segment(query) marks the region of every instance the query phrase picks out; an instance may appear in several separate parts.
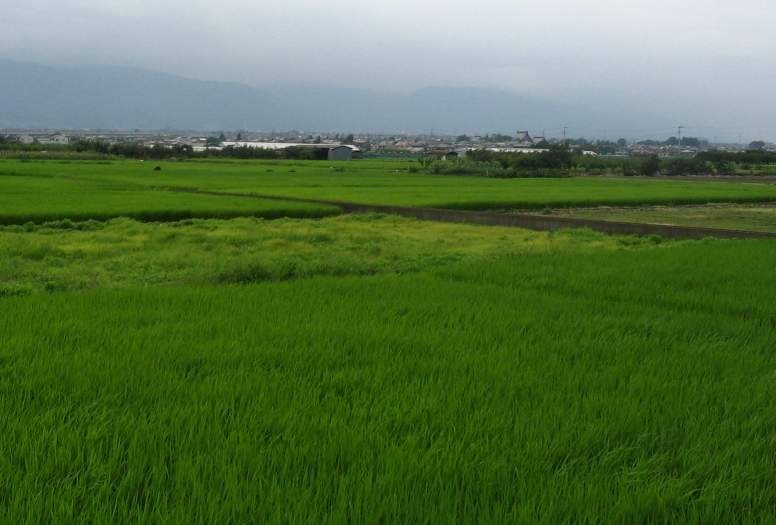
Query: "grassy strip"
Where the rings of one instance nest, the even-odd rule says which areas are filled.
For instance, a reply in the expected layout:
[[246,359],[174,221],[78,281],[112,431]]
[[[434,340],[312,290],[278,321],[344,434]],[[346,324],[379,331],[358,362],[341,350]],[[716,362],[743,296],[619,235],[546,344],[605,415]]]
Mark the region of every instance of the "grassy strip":
[[612,207],[553,210],[548,214],[568,217],[641,223],[664,224],[681,226],[735,229],[776,233],[776,205],[760,204],[743,205],[739,204],[719,204],[699,206],[663,206],[622,208]]
[[0,295],[15,295],[46,291],[74,290],[99,287],[122,287],[194,284],[244,284],[328,275],[335,276],[417,272],[430,267],[466,260],[477,260],[505,253],[517,253],[585,245],[591,250],[654,245],[651,239],[620,239],[584,232],[549,234],[510,228],[428,223],[391,216],[369,215],[348,215],[316,221],[294,220],[265,221],[260,219],[243,218],[226,221],[197,219],[165,224],[146,224],[127,219],[116,219],[105,223],[93,221],[78,223],[68,220],[36,226],[31,225],[0,228]]

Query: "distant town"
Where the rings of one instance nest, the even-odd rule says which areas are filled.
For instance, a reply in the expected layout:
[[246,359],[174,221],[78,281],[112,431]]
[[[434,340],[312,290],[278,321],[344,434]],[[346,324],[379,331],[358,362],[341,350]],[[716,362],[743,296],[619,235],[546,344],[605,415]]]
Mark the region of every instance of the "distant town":
[[776,144],[763,141],[744,143],[714,143],[701,138],[674,136],[661,140],[627,140],[623,138],[615,140],[545,137],[543,133],[521,130],[511,134],[462,135],[421,134],[417,135],[326,133],[292,131],[288,132],[257,132],[241,131],[206,133],[181,131],[171,132],[59,130],[5,130],[0,133],[3,142],[32,146],[66,146],[79,141],[93,141],[112,145],[123,144],[165,148],[185,148],[195,152],[216,151],[230,147],[276,150],[291,148],[311,148],[328,150],[330,160],[347,160],[364,156],[379,157],[415,157],[426,156],[444,159],[463,158],[469,151],[482,150],[507,153],[540,153],[555,144],[566,144],[572,151],[594,156],[621,156],[654,155],[661,157],[693,156],[700,152],[711,150],[738,152],[755,150],[775,152]]

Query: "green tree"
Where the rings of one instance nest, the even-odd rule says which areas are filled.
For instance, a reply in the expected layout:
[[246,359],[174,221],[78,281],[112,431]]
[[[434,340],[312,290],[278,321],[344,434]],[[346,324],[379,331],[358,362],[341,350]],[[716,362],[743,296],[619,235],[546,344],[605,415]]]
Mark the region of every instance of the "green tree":
[[639,171],[641,175],[648,176],[653,176],[659,173],[660,169],[660,161],[657,155],[648,155],[642,159]]

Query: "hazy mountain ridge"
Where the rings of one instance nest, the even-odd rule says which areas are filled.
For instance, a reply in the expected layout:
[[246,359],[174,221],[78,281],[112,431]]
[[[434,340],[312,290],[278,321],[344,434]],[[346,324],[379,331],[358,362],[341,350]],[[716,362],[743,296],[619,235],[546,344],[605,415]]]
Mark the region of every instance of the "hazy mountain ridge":
[[283,129],[375,131],[416,131],[434,129],[444,132],[497,131],[513,131],[519,128],[538,130],[544,127],[558,128],[570,119],[592,121],[595,117],[552,102],[523,96],[507,91],[476,88],[429,87],[406,95],[355,89],[312,86],[287,86],[276,88],[259,88],[237,83],[194,80],[173,75],[129,68],[103,67],[59,68],[0,59],[0,127],[8,128],[133,129],[162,129],[166,128],[200,130],[241,129],[262,130]]
[[8,61],[0,61],[0,127],[17,127],[156,129],[170,127],[200,129],[239,128],[242,122],[260,121],[268,117],[263,111],[272,106],[270,96],[250,87],[237,84],[199,81],[148,71],[120,68],[87,68],[69,69],[48,67]]

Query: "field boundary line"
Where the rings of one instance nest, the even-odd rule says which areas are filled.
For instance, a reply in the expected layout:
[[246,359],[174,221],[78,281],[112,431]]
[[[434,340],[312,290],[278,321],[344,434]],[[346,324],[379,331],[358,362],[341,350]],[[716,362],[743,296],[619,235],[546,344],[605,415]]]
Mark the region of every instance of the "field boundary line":
[[776,238],[776,233],[744,230],[665,225],[564,217],[559,217],[525,213],[513,214],[478,211],[397,206],[359,203],[252,193],[226,192],[180,187],[154,186],[154,188],[187,193],[197,193],[228,196],[247,196],[256,198],[335,206],[341,208],[344,213],[383,213],[431,221],[513,227],[517,227],[540,231],[553,231],[577,228],[587,228],[602,233],[618,235],[658,235],[670,238],[699,239],[710,237],[734,239],[761,238]]
[[[683,182],[705,182],[756,183],[772,185],[776,183],[776,175],[692,175],[674,175],[676,176],[664,175],[645,176],[639,175],[635,176],[613,175],[597,175],[608,179],[637,180],[653,180]],[[579,175],[580,178],[587,177],[595,177],[595,175]]]

